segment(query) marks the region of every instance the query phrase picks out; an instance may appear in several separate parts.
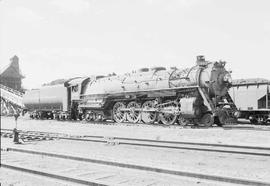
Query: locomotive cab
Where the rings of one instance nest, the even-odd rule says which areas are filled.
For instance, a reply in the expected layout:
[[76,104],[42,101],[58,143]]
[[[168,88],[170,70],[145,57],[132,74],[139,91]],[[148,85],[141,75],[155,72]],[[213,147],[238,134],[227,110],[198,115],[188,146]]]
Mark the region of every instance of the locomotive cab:
[[86,77],[77,77],[79,78],[74,78],[69,80],[66,82],[65,83],[65,87],[67,87],[68,103],[68,109],[70,112],[70,118],[74,120],[81,119],[78,107],[79,105],[81,95],[83,92],[85,88],[85,87],[89,81],[90,78]]

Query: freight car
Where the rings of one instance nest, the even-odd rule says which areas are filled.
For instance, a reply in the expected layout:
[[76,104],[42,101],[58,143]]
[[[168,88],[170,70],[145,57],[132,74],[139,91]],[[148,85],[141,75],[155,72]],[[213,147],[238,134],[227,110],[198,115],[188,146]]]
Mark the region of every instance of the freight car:
[[[170,125],[177,123],[184,125],[188,123],[193,123],[200,124],[204,126],[210,126],[215,122],[220,125],[233,121],[237,112],[234,104],[228,92],[232,82],[231,75],[225,68],[226,61],[214,62],[206,61],[202,55],[197,57],[196,65],[190,68],[180,69],[174,68],[167,70],[163,67],[143,68],[133,72],[118,76],[114,75],[106,76],[93,76],[88,78],[69,80],[63,84],[67,91],[67,95],[64,100],[68,100],[64,110],[64,104],[56,110],[59,114],[62,110],[73,119],[81,118],[90,121],[96,121],[113,120],[119,123],[127,121],[133,123],[144,122],[142,123],[150,124],[159,122],[165,125]],[[72,97],[76,93],[76,98]],[[31,107],[30,101],[28,105]],[[39,104],[42,105],[42,100]]]
[[239,118],[248,119],[251,123],[255,124],[260,123],[265,123],[270,122],[270,94],[269,90],[270,86],[270,81],[266,79],[258,78],[256,79],[238,79],[233,81],[233,85],[229,92],[240,112],[239,113]]

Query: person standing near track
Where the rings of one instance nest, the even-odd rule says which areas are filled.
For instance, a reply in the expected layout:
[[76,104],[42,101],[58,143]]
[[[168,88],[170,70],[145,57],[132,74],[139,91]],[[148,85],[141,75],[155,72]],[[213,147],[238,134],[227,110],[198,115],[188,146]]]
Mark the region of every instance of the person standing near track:
[[14,135],[13,142],[16,144],[20,144],[19,139],[19,134],[17,130],[17,122],[18,118],[20,115],[18,111],[15,111],[14,115],[15,123],[15,128],[13,130],[13,137]]

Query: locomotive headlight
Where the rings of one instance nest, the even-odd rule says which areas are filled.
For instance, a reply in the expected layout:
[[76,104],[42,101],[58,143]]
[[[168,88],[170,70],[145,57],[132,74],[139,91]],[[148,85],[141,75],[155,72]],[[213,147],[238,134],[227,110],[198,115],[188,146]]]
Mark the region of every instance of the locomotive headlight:
[[226,73],[223,78],[224,83],[225,82],[232,83],[232,79],[230,73]]

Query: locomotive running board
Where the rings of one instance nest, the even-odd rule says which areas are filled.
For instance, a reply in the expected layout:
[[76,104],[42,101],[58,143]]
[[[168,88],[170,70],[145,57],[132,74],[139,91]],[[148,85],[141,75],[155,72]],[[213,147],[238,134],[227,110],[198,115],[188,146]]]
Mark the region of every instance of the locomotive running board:
[[199,88],[199,86],[195,85],[193,86],[187,86],[171,88],[157,89],[140,90],[136,91],[123,91],[119,93],[115,93],[107,94],[109,93],[99,94],[94,94],[82,96],[82,98],[86,98],[90,97],[89,98],[97,96],[101,96],[105,98],[106,97],[112,97],[130,94],[144,93],[155,92],[170,91],[175,90],[179,90],[192,89]]
[[174,114],[178,115],[182,112],[177,109],[171,109],[155,108],[151,108],[147,109],[141,108],[120,108],[122,109],[118,109],[121,111],[126,112],[134,111],[141,112],[156,112],[161,113]]

